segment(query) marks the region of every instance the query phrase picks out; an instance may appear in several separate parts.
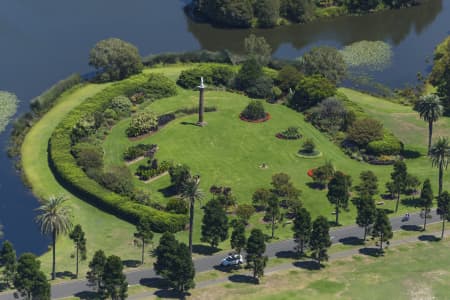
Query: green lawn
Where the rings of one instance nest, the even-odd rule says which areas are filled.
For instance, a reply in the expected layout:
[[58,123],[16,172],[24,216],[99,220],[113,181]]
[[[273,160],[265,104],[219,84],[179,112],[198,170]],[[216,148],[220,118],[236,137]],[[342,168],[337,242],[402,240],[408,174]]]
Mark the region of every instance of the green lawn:
[[305,269],[298,268],[271,274],[265,277],[260,285],[255,285],[244,283],[227,283],[193,291],[191,299],[261,299],[274,300],[303,299],[397,299],[449,299],[448,284],[450,277],[448,248],[450,244],[450,240],[440,243],[421,243],[405,245],[389,249],[384,257],[376,258],[358,255],[351,258],[335,261],[320,271],[309,271]]

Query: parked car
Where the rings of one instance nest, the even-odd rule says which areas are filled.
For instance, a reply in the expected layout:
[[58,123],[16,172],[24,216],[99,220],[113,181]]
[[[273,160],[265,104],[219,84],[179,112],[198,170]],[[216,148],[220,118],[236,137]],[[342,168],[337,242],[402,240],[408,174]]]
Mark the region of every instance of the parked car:
[[238,254],[232,254],[228,256],[221,261],[220,265],[225,267],[230,266],[239,266],[237,265],[243,264],[244,261],[242,255]]

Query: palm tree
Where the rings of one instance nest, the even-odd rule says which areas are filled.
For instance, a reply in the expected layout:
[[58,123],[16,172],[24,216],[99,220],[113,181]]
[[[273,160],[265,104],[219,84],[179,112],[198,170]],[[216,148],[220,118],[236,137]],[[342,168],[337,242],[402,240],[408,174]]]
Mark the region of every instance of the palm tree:
[[199,176],[194,176],[187,181],[183,186],[181,195],[182,199],[188,201],[190,206],[189,215],[190,219],[189,220],[189,251],[192,256],[192,238],[194,222],[194,206],[196,201],[202,199],[204,195],[202,190],[199,188],[200,178]]
[[66,234],[70,232],[72,225],[70,209],[66,206],[64,204],[66,200],[63,196],[51,196],[48,200],[44,201],[44,202],[37,210],[40,214],[36,217],[36,221],[40,226],[42,234],[47,235],[51,234],[52,238],[52,250],[53,254],[52,269],[52,280],[56,279],[55,266],[55,253],[56,241],[57,237],[61,234]]
[[443,174],[444,168],[447,169],[449,163],[450,151],[450,147],[448,138],[439,137],[438,141],[434,143],[431,149],[430,154],[430,159],[431,157],[433,167],[437,167],[439,170],[439,185],[438,196],[442,195],[443,181]]
[[415,109],[419,112],[420,118],[427,122],[429,127],[428,148],[428,155],[430,155],[432,139],[433,127],[433,123],[437,121],[441,117],[443,113],[443,108],[439,96],[435,94],[430,94],[421,97],[418,102]]

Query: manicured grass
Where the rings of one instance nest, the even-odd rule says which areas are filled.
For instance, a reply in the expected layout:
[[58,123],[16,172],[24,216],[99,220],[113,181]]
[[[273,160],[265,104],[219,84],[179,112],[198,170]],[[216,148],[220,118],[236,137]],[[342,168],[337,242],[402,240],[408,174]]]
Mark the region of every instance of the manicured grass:
[[213,286],[203,289],[193,290],[193,296],[189,299],[272,299],[282,300],[295,299],[448,299],[448,282],[450,278],[450,273],[447,267],[450,263],[450,257],[447,250],[450,245],[450,241],[436,243],[421,243],[404,245],[389,249],[387,254],[383,257],[375,258],[368,256],[355,256],[351,258],[335,261],[320,271],[310,271],[299,268],[267,275],[261,284],[256,286],[248,283],[229,283]]

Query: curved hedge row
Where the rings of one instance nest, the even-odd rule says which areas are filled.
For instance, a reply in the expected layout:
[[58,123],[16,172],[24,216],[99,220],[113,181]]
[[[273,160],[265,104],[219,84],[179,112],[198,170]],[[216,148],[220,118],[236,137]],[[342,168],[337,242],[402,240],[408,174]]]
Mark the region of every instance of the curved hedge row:
[[106,189],[96,182],[88,177],[77,164],[74,157],[70,154],[71,145],[71,141],[70,137],[72,129],[79,120],[84,116],[106,108],[111,99],[117,96],[125,94],[131,89],[135,89],[140,85],[144,84],[148,79],[148,75],[141,74],[114,84],[87,100],[69,113],[57,127],[53,133],[49,142],[49,160],[53,171],[60,182],[69,190],[92,204],[117,216],[133,223],[137,223],[141,217],[148,216],[152,222],[152,230],[156,232],[175,231],[182,230],[187,222],[187,215],[179,215],[158,210],[147,206],[136,203],[127,197],[122,196]]

